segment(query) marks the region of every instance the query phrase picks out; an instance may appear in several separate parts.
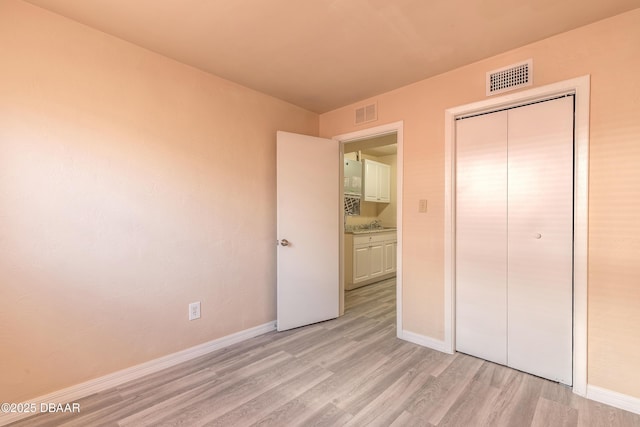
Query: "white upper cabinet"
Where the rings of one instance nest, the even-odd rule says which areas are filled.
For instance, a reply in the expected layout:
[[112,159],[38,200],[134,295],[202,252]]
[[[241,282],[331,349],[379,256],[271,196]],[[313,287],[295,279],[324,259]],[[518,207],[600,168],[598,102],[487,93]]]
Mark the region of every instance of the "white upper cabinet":
[[386,164],[380,163],[372,160],[364,159],[364,179],[365,183],[364,188],[364,200],[373,202],[388,203],[390,202],[390,166]]

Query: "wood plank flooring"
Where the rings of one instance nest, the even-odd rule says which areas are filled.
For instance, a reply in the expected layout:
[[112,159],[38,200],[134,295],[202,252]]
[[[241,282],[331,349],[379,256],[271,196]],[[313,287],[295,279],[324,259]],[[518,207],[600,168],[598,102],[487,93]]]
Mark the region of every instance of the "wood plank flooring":
[[391,280],[347,292],[346,314],[341,318],[282,333],[269,333],[106,391],[81,399],[81,414],[42,414],[11,424],[15,426],[280,426],[595,426],[640,426],[640,416],[578,397],[567,387],[463,354],[447,355],[399,340],[395,336],[395,281]]

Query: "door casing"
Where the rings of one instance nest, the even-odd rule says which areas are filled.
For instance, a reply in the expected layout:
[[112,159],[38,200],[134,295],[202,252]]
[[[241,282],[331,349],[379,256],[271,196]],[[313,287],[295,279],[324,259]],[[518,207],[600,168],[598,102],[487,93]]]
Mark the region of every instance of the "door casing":
[[581,77],[452,108],[445,110],[445,180],[444,275],[444,350],[450,353],[455,353],[455,187],[455,121],[457,117],[493,111],[508,107],[512,107],[569,93],[574,94],[576,98],[575,113],[574,155],[575,168],[574,173],[574,248],[573,271],[574,283],[573,304],[574,308],[573,321],[573,392],[582,396],[586,396],[587,382],[587,266],[588,210],[588,179],[590,75]]

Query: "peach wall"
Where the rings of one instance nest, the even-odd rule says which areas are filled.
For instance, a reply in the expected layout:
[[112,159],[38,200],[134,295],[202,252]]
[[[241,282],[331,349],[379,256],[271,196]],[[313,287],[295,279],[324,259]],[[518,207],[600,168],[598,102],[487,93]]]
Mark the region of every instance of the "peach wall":
[[[13,0],[0,1],[0,298],[0,402],[19,402],[274,320],[276,296],[275,130],[318,134],[318,115],[199,71],[28,4]],[[202,319],[187,321],[188,302],[202,302]]]
[[[640,366],[637,362],[640,350],[640,211],[640,81],[637,76],[640,65],[640,8],[627,13],[517,49],[381,95],[372,99],[378,102],[378,120],[374,125],[404,120],[403,301],[403,325],[406,330],[436,339],[443,339],[443,331],[444,117],[444,109],[485,99],[484,79],[487,71],[530,58],[534,59],[534,84],[540,86],[591,73],[590,172],[589,211],[588,380],[590,384],[640,398]],[[370,100],[362,101],[320,116],[320,135],[328,137],[358,130],[366,126],[353,126],[354,108]],[[418,200],[428,199],[427,215],[418,213]]]

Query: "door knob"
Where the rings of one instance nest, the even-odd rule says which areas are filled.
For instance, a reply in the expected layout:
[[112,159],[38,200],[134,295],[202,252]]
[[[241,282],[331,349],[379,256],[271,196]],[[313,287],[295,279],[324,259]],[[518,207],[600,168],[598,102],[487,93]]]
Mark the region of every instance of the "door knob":
[[289,244],[288,240],[287,239],[283,239],[280,241],[280,245],[283,246],[288,246]]
[[535,233],[537,234],[534,234],[535,239],[541,239],[541,237],[542,237],[540,233]]

